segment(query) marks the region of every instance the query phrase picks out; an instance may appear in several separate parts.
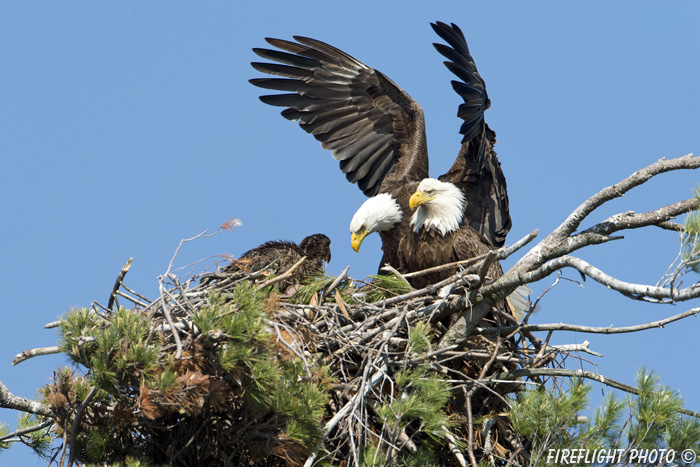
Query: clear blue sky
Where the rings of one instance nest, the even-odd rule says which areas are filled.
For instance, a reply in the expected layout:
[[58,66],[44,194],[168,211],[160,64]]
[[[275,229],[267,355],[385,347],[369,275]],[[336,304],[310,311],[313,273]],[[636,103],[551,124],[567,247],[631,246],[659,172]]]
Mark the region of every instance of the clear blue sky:
[[[206,2],[160,1],[128,2],[3,2],[0,7],[0,135],[2,212],[0,287],[0,379],[17,395],[32,396],[65,357],[36,358],[13,368],[11,358],[24,349],[55,344],[55,333],[41,327],[72,307],[106,302],[116,275],[129,256],[135,259],[125,283],[152,298],[179,240],[217,227],[231,217],[241,218],[242,228],[185,245],[176,264],[224,253],[235,255],[270,239],[298,240],[321,231],[332,239],[331,275],[350,265],[350,275],[360,278],[375,272],[380,256],[378,236],[367,240],[360,255],[350,249],[348,224],[364,196],[347,182],[329,153],[298,127],[258,100],[261,91],[246,81],[259,75],[248,64],[256,58],[250,48],[264,46],[264,37],[310,36],[331,43],[389,76],[423,106],[426,115],[432,175],[442,174],[454,160],[459,146],[457,107],[460,101],[449,85],[451,77],[431,44],[437,40],[428,23],[437,20],[457,23],[464,31],[493,103],[485,118],[498,135],[497,151],[508,181],[513,226],[508,244],[536,228],[547,234],[587,197],[660,158],[699,153],[700,4],[693,2],[458,2],[353,2],[340,5],[330,2]],[[700,410],[695,345],[700,325],[697,317],[662,329],[624,336],[556,334],[552,343],[563,344],[586,341],[606,358],[593,360],[603,374],[630,384],[641,364],[656,370],[666,383],[683,392],[689,409]],[[698,302],[669,306],[650,306],[628,300],[589,280],[582,288],[565,281],[546,297],[533,321],[620,326],[648,322],[698,306]],[[658,230],[628,233],[625,240],[582,251],[579,256],[626,281],[655,283],[678,252],[676,235]],[[650,210],[690,196],[699,173],[667,174],[600,211],[595,221],[617,212]],[[19,446],[0,456],[0,465],[44,465]],[[0,420],[12,423],[15,415],[0,409]],[[552,277],[533,286],[537,294],[552,282]]]

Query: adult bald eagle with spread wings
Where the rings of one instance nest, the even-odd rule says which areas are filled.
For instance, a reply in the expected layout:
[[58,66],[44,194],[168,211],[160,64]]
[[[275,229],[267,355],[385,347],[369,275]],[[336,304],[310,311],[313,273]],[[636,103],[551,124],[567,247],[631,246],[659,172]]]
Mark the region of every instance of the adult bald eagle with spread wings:
[[[429,179],[425,123],[422,109],[410,96],[386,76],[334,47],[314,39],[294,35],[295,42],[268,38],[267,42],[279,50],[253,49],[258,56],[277,63],[251,63],[257,71],[283,77],[251,79],[251,83],[259,87],[290,92],[285,94],[260,96],[261,101],[271,105],[286,107],[281,113],[287,119],[297,121],[340,161],[340,170],[370,198],[360,208],[351,221],[351,245],[357,252],[365,237],[374,232],[380,233],[384,253],[380,266],[386,263],[407,272],[469,258],[503,245],[511,225],[505,179],[494,150],[495,134],[485,123],[484,112],[490,105],[484,83],[477,70],[462,32],[456,25],[437,22],[430,26],[449,45],[433,44],[446,59],[445,66],[460,79],[451,82],[453,87],[463,100],[456,115],[464,121],[461,127],[462,143],[458,156],[449,171],[437,179]],[[422,286],[426,280],[420,279],[413,285]],[[429,276],[431,282],[441,277]]]

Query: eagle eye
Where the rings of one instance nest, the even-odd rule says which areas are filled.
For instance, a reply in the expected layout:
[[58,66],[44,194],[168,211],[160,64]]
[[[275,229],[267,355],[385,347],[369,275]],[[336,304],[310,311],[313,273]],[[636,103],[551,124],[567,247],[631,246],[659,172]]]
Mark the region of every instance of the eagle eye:
[[435,194],[435,190],[433,189],[429,190],[428,193],[429,195],[433,195]]

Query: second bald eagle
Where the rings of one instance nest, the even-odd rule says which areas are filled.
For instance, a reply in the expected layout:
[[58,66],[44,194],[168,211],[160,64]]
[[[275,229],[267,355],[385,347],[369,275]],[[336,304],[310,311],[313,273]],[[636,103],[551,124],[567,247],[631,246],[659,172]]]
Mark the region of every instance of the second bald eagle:
[[[505,179],[494,150],[495,134],[484,122],[484,112],[490,105],[484,83],[477,70],[461,30],[455,25],[438,22],[431,25],[436,33],[450,45],[434,44],[439,53],[448,59],[444,65],[460,79],[451,82],[453,87],[463,100],[456,115],[464,121],[459,131],[463,136],[459,154],[449,171],[437,179],[428,179],[428,158],[423,110],[411,97],[386,76],[332,46],[310,38],[294,36],[296,42],[267,38],[267,42],[281,50],[253,49],[259,56],[278,63],[252,63],[253,67],[262,72],[283,77],[252,79],[251,83],[260,87],[290,92],[285,94],[261,96],[262,101],[271,105],[287,107],[282,113],[285,118],[297,121],[340,161],[340,170],[370,198],[357,212],[351,222],[351,244],[356,251],[367,235],[377,231],[382,239],[384,255],[381,261],[407,272],[469,258],[503,245],[511,225]],[[438,280],[449,272],[443,272],[440,276],[426,277],[417,284]]]

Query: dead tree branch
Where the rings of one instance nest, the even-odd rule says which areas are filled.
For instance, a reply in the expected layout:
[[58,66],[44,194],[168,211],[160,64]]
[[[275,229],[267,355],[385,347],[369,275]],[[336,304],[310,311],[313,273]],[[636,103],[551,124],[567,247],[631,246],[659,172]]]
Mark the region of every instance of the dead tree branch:
[[617,328],[611,327],[595,327],[567,324],[563,323],[545,324],[530,324],[515,326],[501,327],[500,329],[492,328],[479,328],[475,333],[483,335],[492,335],[500,333],[508,333],[516,331],[529,331],[533,332],[544,331],[568,331],[599,334],[615,334],[635,332],[641,331],[649,329],[662,328],[668,324],[690,316],[694,316],[700,313],[700,308],[694,308],[685,312],[660,320],[640,325],[621,327]]
[[52,412],[50,408],[41,403],[17,396],[11,393],[7,387],[0,381],[0,407],[46,416],[51,416]]
[[126,274],[129,270],[133,261],[133,257],[128,259],[128,260],[122,268],[116,280],[110,295],[108,303],[107,308],[111,310],[115,302],[118,289],[119,289]]
[[49,346],[26,350],[15,356],[12,362],[13,366],[18,364],[24,361],[37,356],[55,354],[62,352],[59,346]]
[[700,157],[689,155],[673,159],[662,159],[634,173],[617,184],[603,189],[576,208],[563,223],[528,252],[505,274],[495,282],[483,286],[479,291],[479,300],[472,300],[473,308],[460,314],[441,341],[440,346],[461,345],[475,330],[478,323],[490,310],[493,305],[510,294],[519,286],[537,281],[564,267],[571,267],[601,283],[614,289],[631,298],[665,303],[692,299],[700,296],[700,285],[695,284],[680,290],[625,282],[608,275],[582,260],[567,255],[573,251],[588,246],[622,238],[609,235],[622,230],[662,224],[679,215],[698,208],[698,199],[691,199],[672,204],[644,214],[625,213],[610,217],[603,222],[578,234],[575,233],[586,217],[605,203],[621,196],[659,174],[676,170],[692,170],[700,168]]

